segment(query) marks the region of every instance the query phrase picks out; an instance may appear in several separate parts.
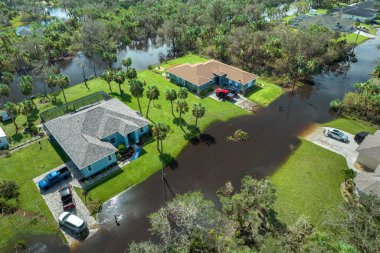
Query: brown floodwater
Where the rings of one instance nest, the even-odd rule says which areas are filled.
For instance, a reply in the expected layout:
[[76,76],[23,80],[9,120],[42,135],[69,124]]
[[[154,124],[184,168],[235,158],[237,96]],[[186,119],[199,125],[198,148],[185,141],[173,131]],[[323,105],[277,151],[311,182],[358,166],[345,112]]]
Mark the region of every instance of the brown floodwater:
[[[358,62],[352,64],[347,72],[343,74],[334,73],[316,76],[314,80],[314,85],[306,85],[297,90],[294,96],[284,94],[267,108],[259,110],[256,114],[214,124],[202,135],[199,143],[189,144],[176,159],[170,168],[166,168],[166,181],[161,180],[161,172],[158,172],[140,184],[122,193],[106,202],[98,216],[102,228],[92,237],[82,243],[76,252],[126,252],[131,242],[152,239],[148,232],[149,224],[147,215],[157,210],[175,195],[196,190],[202,191],[206,198],[216,201],[216,190],[229,180],[237,186],[244,175],[250,175],[259,178],[272,175],[299,144],[298,135],[309,128],[313,122],[320,123],[330,121],[336,117],[329,110],[329,102],[333,99],[342,97],[347,91],[352,90],[355,83],[368,80],[370,73],[376,65],[375,61],[380,54],[376,47],[380,41],[379,37],[357,47],[356,51]],[[230,135],[237,129],[241,129],[249,133],[250,139],[244,142],[236,142],[227,141],[226,137]],[[114,215],[118,218],[119,226],[115,224]],[[50,252],[61,252],[52,248]]]

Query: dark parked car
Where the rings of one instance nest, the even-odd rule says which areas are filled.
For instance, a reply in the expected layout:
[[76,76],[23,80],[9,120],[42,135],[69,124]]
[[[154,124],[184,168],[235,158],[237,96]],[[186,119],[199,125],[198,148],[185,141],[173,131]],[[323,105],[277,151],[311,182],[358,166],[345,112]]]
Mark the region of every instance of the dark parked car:
[[228,87],[227,90],[232,94],[235,96],[238,94],[238,90],[236,88],[232,87]]
[[342,142],[348,143],[349,142],[348,137],[347,135],[340,131],[336,129],[331,129],[327,130],[327,136],[334,139],[338,140]]
[[63,207],[63,210],[66,211],[70,210],[74,208],[75,208],[75,204],[72,192],[72,189],[70,185],[67,185],[59,190]]
[[355,141],[359,144],[363,142],[363,141],[369,133],[367,132],[361,132],[357,134],[356,134],[354,138]]

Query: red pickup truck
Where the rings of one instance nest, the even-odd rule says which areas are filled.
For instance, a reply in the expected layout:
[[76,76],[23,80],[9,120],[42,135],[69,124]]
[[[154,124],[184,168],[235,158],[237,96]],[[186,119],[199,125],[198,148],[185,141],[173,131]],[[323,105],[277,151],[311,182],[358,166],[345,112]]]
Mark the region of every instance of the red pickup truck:
[[74,199],[72,193],[72,187],[69,185],[67,185],[59,190],[63,207],[64,211],[70,210],[74,208],[75,208],[75,204]]

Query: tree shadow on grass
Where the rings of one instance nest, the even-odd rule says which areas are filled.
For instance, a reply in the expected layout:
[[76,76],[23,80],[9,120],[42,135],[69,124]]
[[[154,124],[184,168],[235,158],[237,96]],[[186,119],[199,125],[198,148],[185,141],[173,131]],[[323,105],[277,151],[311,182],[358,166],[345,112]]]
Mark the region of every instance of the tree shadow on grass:
[[132,100],[132,96],[127,93],[120,94],[115,92],[111,92],[113,93],[109,93],[113,96],[117,98],[123,102],[126,103],[130,103]]
[[58,98],[56,98],[56,99],[52,101],[52,105],[56,106],[59,107],[57,106],[62,106],[64,103],[62,99]]
[[178,163],[176,159],[171,155],[166,153],[162,154],[161,153],[159,157],[160,159],[160,160],[164,162],[166,168],[170,168],[170,169],[174,170],[178,168]]
[[17,132],[19,133],[14,133],[16,134],[12,135],[11,140],[14,144],[14,142],[18,143],[16,142],[21,142],[21,141],[24,137],[21,133]]

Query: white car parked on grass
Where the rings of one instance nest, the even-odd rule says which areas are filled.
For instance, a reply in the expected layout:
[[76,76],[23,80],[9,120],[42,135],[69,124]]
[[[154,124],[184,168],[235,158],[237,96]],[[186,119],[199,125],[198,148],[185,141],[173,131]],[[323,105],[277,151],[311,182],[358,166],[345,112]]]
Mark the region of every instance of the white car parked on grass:
[[81,233],[83,231],[87,228],[87,226],[86,222],[77,216],[69,212],[63,212],[58,218],[60,226],[62,226],[66,227],[71,230],[77,233]]

